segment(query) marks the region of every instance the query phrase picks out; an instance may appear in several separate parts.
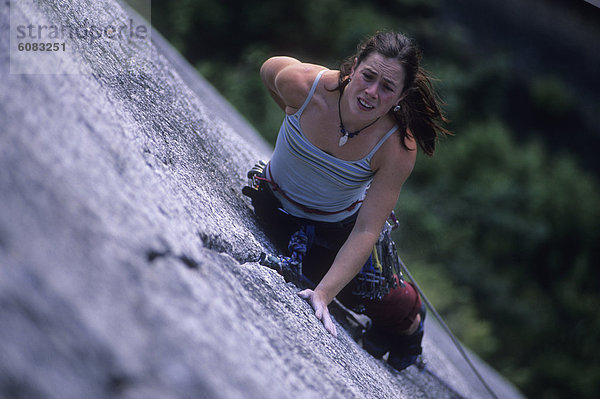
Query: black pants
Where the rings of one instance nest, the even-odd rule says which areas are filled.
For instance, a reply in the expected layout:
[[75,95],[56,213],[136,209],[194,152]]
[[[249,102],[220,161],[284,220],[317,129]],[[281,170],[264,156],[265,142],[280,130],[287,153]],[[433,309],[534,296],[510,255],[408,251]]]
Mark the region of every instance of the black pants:
[[338,251],[347,239],[353,228],[356,220],[357,212],[340,222],[319,222],[293,216],[284,211],[280,202],[272,193],[268,187],[264,187],[251,198],[256,214],[263,225],[267,233],[275,243],[281,253],[289,255],[287,247],[290,236],[304,225],[314,225],[314,240],[303,261],[303,274],[316,285],[326,273],[333,262]]

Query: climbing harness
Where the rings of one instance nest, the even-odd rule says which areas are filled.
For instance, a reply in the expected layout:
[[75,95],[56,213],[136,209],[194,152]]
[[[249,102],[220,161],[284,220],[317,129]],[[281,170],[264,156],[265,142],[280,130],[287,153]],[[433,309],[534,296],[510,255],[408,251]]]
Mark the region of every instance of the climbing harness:
[[350,212],[356,208],[364,200],[358,200],[354,202],[346,208],[336,211],[325,211],[308,207],[296,201],[288,196],[274,180],[271,174],[269,162],[268,164],[263,161],[259,161],[248,174],[249,182],[249,186],[257,190],[259,190],[261,186],[261,181],[270,184],[272,191],[280,193],[284,198],[307,214],[328,215],[333,215],[345,212]]

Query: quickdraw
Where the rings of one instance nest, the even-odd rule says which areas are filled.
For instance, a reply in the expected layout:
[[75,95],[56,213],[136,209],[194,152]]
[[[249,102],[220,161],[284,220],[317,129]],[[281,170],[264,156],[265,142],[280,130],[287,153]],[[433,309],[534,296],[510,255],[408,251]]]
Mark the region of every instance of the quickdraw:
[[262,253],[259,259],[259,263],[275,270],[288,279],[294,281],[300,281],[302,278],[302,262],[306,253],[312,244],[315,232],[314,226],[305,224],[289,238],[288,250],[292,253],[289,257]]
[[[391,289],[396,287],[397,285],[394,275],[398,276],[400,286],[404,287],[404,282],[398,261],[396,246],[391,236],[391,232],[395,227],[387,221],[386,222],[378,240],[375,245],[369,258],[356,278],[357,285],[352,294],[371,300],[381,300]],[[393,222],[397,227],[397,220],[393,212],[390,218]]]

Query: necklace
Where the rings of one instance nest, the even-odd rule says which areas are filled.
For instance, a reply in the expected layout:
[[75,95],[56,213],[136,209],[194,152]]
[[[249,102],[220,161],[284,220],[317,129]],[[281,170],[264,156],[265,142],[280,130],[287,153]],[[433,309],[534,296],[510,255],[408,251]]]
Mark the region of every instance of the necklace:
[[354,132],[350,132],[345,129],[341,116],[341,105],[340,107],[342,93],[338,100],[338,112],[340,123],[340,133],[342,133],[342,137],[339,139],[338,146],[340,147],[346,144],[349,139],[357,135],[362,131],[366,129],[376,123],[379,119],[379,117],[375,120],[364,127]]

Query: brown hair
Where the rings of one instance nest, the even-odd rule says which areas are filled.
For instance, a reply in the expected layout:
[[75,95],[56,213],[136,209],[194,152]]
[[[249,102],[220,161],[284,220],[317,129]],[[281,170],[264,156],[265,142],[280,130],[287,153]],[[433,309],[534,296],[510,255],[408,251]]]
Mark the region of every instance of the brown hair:
[[379,32],[358,45],[356,54],[344,61],[340,67],[340,74],[338,88],[341,93],[349,82],[349,77],[356,58],[356,67],[370,55],[376,52],[387,58],[397,59],[404,68],[405,76],[403,91],[406,95],[399,104],[401,108],[398,112],[391,110],[389,111],[395,118],[400,128],[400,134],[402,145],[406,148],[405,140],[409,131],[422,149],[424,153],[431,157],[434,153],[436,141],[439,135],[453,134],[441,125],[447,121],[440,107],[441,101],[434,90],[430,78],[427,73],[420,65],[421,53],[414,41],[402,34],[393,32]]

